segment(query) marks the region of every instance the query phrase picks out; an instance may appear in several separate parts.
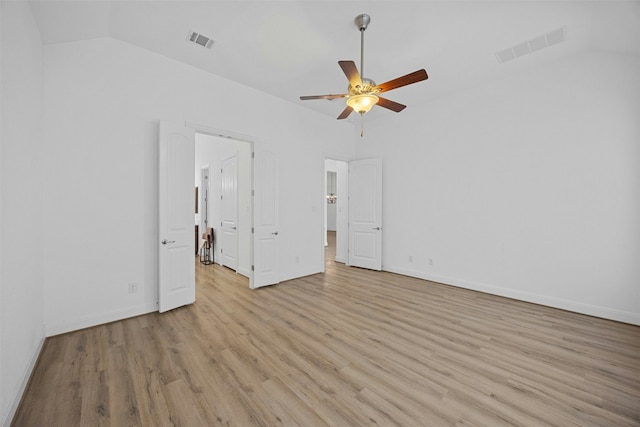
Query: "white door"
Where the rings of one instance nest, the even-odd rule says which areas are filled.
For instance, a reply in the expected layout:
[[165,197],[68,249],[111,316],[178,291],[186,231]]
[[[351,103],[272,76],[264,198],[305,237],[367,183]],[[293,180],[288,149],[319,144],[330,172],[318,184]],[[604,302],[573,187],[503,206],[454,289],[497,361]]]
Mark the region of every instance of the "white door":
[[237,156],[235,155],[222,161],[221,174],[221,228],[218,241],[220,246],[221,256],[221,264],[237,271],[238,266],[238,175]]
[[279,282],[279,267],[278,245],[279,241],[278,220],[278,202],[279,198],[277,174],[277,160],[274,154],[270,152],[255,153],[254,164],[254,225],[253,266],[253,279],[252,288],[275,284]]
[[193,179],[195,172],[194,168],[195,136],[194,130],[183,126],[160,121],[159,134],[159,278],[159,311],[164,312],[180,306],[195,302],[194,233],[195,222],[193,205],[194,195]]
[[349,242],[348,265],[375,270],[382,270],[382,164],[380,159],[369,159],[349,162]]

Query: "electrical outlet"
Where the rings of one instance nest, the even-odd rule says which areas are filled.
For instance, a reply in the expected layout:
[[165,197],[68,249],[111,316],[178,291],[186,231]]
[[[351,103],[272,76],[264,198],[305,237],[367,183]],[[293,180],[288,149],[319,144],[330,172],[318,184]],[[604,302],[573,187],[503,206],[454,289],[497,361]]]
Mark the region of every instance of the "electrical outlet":
[[129,283],[128,286],[128,290],[130,294],[135,293],[137,293],[138,289],[138,284],[136,283]]
[[413,263],[413,256],[410,255],[408,258],[408,261],[411,263]]
[[297,257],[296,255],[295,260],[296,264],[298,264],[300,260],[298,255]]
[[432,267],[433,263],[433,259],[431,258],[429,258],[429,265],[431,265]]

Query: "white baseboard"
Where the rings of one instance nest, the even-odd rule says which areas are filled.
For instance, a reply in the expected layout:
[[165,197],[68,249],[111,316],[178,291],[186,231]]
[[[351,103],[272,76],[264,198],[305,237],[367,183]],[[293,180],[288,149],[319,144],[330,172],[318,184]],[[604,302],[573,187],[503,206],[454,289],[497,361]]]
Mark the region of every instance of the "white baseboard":
[[43,327],[42,336],[33,354],[21,381],[19,388],[7,413],[5,418],[2,422],[2,427],[10,427],[12,421],[15,415],[32,374],[42,349],[45,339],[44,329]]
[[640,325],[640,314],[613,309],[608,307],[598,306],[560,298],[511,289],[487,284],[449,277],[427,274],[423,272],[416,271],[400,268],[385,266],[384,270],[390,272],[448,285],[495,295],[552,307],[574,312],[602,318],[636,325]]
[[250,268],[239,267],[237,271],[237,273],[245,277],[250,278],[251,274],[251,272]]
[[158,311],[158,307],[156,303],[148,303],[104,313],[100,313],[74,320],[70,322],[65,322],[54,324],[49,324],[45,325],[45,332],[47,337],[82,329],[124,319]]
[[283,273],[283,274],[280,278],[279,282],[282,282],[316,274],[324,272],[323,270],[316,268],[312,268],[308,269],[302,269],[287,273]]

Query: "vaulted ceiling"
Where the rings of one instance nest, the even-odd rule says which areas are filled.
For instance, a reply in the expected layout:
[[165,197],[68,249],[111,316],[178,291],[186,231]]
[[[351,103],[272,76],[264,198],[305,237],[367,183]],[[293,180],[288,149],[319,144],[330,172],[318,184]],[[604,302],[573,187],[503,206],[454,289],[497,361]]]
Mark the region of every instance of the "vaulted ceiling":
[[[348,81],[336,62],[340,60],[354,60],[360,68],[360,34],[353,21],[358,14],[367,13],[372,18],[365,35],[364,56],[365,76],[380,83],[422,68],[428,71],[429,80],[386,93],[386,97],[411,107],[432,101],[449,93],[516,73],[589,49],[640,55],[640,1],[324,1],[126,1],[73,1],[42,0],[30,1],[44,44],[69,42],[107,36],[127,42],[334,117],[344,109],[344,100],[300,101],[299,96],[346,92]],[[210,50],[186,41],[189,31],[195,31],[215,40]],[[397,113],[375,107],[368,115],[369,120],[383,119]],[[554,44],[553,34],[564,36],[564,41]]]

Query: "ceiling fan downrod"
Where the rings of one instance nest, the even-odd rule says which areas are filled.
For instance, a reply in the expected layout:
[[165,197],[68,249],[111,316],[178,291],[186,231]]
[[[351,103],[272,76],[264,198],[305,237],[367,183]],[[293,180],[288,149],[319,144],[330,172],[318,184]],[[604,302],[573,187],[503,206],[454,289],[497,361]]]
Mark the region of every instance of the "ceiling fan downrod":
[[364,78],[364,33],[368,26],[371,20],[370,16],[366,14],[361,14],[356,17],[354,21],[360,32],[361,36],[361,48],[360,75],[363,80]]

